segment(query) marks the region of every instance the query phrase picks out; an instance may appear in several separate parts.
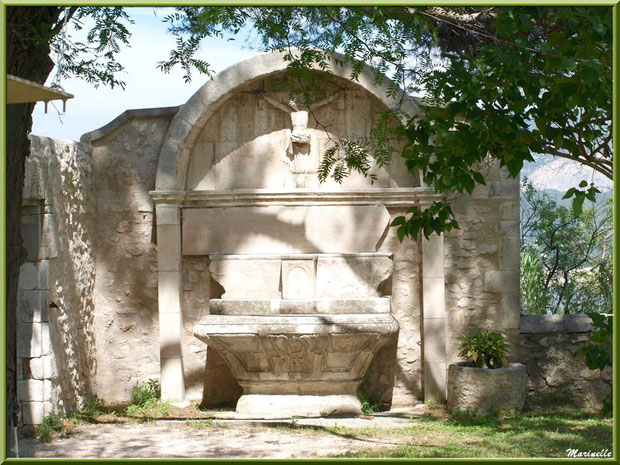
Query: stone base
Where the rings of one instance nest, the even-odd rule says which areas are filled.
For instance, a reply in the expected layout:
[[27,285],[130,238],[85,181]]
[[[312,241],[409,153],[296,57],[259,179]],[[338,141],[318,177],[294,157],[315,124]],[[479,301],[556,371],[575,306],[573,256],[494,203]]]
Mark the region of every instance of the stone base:
[[361,414],[361,404],[355,395],[278,395],[248,394],[240,397],[236,407],[238,413],[252,417],[269,418],[290,418],[295,416],[306,417],[337,416],[356,416]]

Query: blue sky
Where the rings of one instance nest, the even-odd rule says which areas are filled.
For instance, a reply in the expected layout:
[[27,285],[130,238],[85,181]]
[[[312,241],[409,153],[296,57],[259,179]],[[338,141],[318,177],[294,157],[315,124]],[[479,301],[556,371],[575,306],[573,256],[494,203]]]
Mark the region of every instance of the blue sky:
[[[67,101],[66,114],[59,116],[58,112],[50,102],[46,115],[43,103],[37,104],[33,115],[33,134],[58,138],[78,140],[84,134],[105,125],[127,109],[173,106],[182,104],[205,83],[208,77],[195,72],[191,84],[184,83],[182,70],[174,70],[169,74],[165,74],[157,68],[157,63],[167,59],[170,51],[174,48],[174,38],[167,31],[167,26],[161,21],[170,9],[158,7],[156,16],[153,8],[128,8],[130,14],[135,23],[129,27],[132,34],[130,41],[131,47],[123,49],[119,56],[119,61],[125,66],[125,72],[118,77],[126,83],[126,89],[116,88],[112,89],[102,86],[97,88],[79,79],[64,79],[60,83],[64,90],[74,95],[73,99]],[[246,43],[246,35],[233,41],[214,38],[204,40],[198,57],[207,61],[216,72],[256,54],[258,50],[250,50]],[[62,102],[53,102],[57,109],[62,111]],[[55,69],[51,74],[47,84],[51,83],[55,75]],[[71,32],[76,38],[78,33]]]

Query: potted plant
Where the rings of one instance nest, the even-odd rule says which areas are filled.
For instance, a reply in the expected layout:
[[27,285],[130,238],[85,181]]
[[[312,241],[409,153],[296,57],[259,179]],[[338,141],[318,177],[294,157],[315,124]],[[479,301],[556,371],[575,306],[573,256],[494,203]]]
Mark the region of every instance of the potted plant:
[[490,410],[522,410],[525,402],[525,388],[526,374],[525,365],[518,363],[508,363],[506,356],[508,349],[505,337],[501,332],[480,330],[472,336],[464,336],[459,343],[460,356],[469,358],[470,362],[451,364],[448,369],[448,408],[462,410],[474,409],[482,414]]

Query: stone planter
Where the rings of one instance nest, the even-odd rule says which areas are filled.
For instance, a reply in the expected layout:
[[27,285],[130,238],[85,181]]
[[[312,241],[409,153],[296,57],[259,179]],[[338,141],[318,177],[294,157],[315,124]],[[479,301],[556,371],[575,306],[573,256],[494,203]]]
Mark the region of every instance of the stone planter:
[[504,410],[513,410],[522,411],[525,402],[526,370],[525,365],[518,363],[513,363],[505,367],[497,369],[479,368],[464,363],[450,365],[448,371],[448,408],[461,410],[474,409],[483,414],[493,409]]

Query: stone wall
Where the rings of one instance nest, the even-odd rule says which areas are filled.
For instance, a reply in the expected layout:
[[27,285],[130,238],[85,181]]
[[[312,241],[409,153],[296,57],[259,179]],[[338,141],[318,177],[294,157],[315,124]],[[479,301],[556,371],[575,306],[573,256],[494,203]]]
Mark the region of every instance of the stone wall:
[[461,195],[453,199],[453,209],[460,228],[445,233],[445,265],[447,346],[447,364],[462,361],[458,356],[458,342],[464,334],[470,335],[480,329],[498,330],[506,334],[511,348],[509,359],[515,362],[517,355],[520,311],[519,302],[519,240],[519,179],[510,179],[505,169],[499,169],[497,165],[490,164],[480,169],[487,182],[487,186],[477,186],[472,195]]
[[[84,136],[91,144],[95,184],[97,220],[94,243],[96,264],[95,303],[97,309],[95,317],[95,329],[98,358],[97,375],[97,395],[108,402],[122,402],[130,400],[132,388],[152,378],[159,379],[160,371],[158,306],[157,239],[154,224],[154,211],[149,192],[154,189],[159,151],[170,122],[177,108],[128,111],[102,129]],[[188,398],[200,400],[202,396],[202,377],[205,366],[205,349],[193,336],[192,329],[203,308],[204,297],[194,297],[203,295],[200,260],[188,260],[184,283],[186,291],[184,320],[185,334],[183,350]]]
[[22,409],[22,424],[40,424],[44,415],[56,410],[68,412],[83,406],[87,396],[95,391],[93,381],[96,368],[93,322],[94,307],[93,296],[94,274],[94,259],[91,239],[93,235],[93,176],[90,155],[87,146],[76,142],[31,136],[31,155],[26,159],[22,217],[22,236],[26,257],[20,271],[18,299],[17,353],[18,373],[18,396]]
[[603,371],[588,369],[583,356],[575,357],[575,352],[590,341],[591,323],[588,315],[528,315],[521,317],[521,337],[519,351],[519,362],[525,364],[527,369],[527,390],[530,401],[535,404],[562,404],[591,409],[600,409],[603,405],[603,401],[612,390],[612,370],[609,366]]

